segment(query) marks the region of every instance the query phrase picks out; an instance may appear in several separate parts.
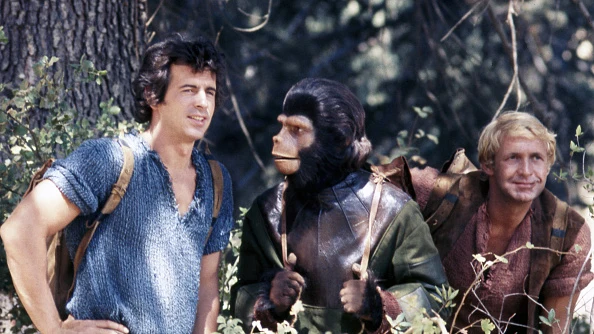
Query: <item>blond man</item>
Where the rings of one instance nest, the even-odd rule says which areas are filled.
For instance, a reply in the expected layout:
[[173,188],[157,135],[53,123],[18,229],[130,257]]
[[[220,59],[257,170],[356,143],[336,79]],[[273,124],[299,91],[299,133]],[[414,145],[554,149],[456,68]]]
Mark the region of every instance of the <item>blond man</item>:
[[[570,316],[579,293],[593,278],[587,256],[590,246],[590,230],[582,217],[545,188],[546,179],[555,160],[555,135],[533,116],[523,112],[509,112],[501,115],[486,126],[481,134],[478,147],[481,171],[472,167],[461,150],[439,171],[433,168],[413,169],[411,173],[418,202],[429,225],[451,286],[461,291],[456,300],[460,308],[450,320],[450,332],[456,332],[461,329],[482,333],[480,319],[489,319],[496,325],[495,332],[533,332],[539,329],[555,333],[568,332]],[[548,317],[551,309],[555,311],[556,322],[550,327],[540,323],[539,316]],[[494,265],[482,270],[486,261],[494,261]],[[476,261],[474,254],[480,254],[485,262]],[[470,292],[462,304],[462,298],[466,291]]]

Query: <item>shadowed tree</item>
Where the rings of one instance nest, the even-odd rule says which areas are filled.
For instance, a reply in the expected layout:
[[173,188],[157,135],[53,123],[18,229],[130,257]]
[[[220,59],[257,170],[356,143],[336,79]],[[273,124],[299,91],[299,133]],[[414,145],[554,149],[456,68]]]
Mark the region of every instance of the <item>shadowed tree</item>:
[[104,85],[80,84],[72,92],[71,104],[81,117],[88,116],[92,119],[100,112],[99,103],[113,97],[115,104],[121,106],[125,115],[130,115],[134,102],[130,88],[130,82],[133,74],[139,66],[139,58],[145,47],[145,23],[147,19],[147,8],[145,0],[124,1],[88,0],[67,1],[63,0],[42,1],[38,0],[25,1],[8,0],[0,2],[0,20],[9,42],[0,46],[0,82],[17,84],[24,80],[32,83],[34,79],[33,64],[43,56],[58,57],[61,61],[55,65],[63,72],[66,85],[72,87],[72,83],[77,77],[71,64],[90,64],[80,61],[83,57],[93,63],[96,69],[107,70]]

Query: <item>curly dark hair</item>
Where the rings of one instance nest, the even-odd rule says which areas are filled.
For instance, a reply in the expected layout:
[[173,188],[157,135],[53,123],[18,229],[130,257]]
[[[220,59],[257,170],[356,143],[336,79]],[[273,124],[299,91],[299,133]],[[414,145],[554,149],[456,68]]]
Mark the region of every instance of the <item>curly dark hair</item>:
[[194,40],[187,39],[184,35],[177,33],[160,42],[153,45],[146,50],[138,75],[134,81],[132,87],[137,107],[133,114],[136,121],[142,123],[150,121],[152,116],[152,110],[151,106],[163,102],[169,84],[171,64],[182,65],[188,65],[198,72],[209,70],[215,73],[217,89],[215,100],[215,107],[221,106],[226,96],[225,74],[226,68],[224,61],[225,55],[218,50],[210,40],[204,37],[199,37]]

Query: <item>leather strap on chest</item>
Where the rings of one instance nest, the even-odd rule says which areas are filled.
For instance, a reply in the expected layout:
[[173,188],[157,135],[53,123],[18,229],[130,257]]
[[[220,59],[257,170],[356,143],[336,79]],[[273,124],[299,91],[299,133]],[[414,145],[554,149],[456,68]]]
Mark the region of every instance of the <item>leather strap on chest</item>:
[[[374,191],[371,204],[367,230],[365,238],[365,245],[360,266],[361,275],[360,280],[367,280],[367,270],[371,253],[371,232],[377,213],[380,201],[383,184],[386,180],[386,177],[380,173],[373,173],[373,181],[375,185]],[[287,245],[286,213],[285,193],[284,193],[287,187],[287,182],[286,179],[283,185],[281,220],[281,243],[282,259],[285,269],[289,269]]]
[[213,229],[213,225],[216,219],[218,218],[223,199],[223,190],[224,182],[222,170],[217,160],[215,160],[210,151],[208,145],[205,145],[204,151],[210,168],[212,180],[213,194],[212,222],[205,240],[204,247],[207,244]]

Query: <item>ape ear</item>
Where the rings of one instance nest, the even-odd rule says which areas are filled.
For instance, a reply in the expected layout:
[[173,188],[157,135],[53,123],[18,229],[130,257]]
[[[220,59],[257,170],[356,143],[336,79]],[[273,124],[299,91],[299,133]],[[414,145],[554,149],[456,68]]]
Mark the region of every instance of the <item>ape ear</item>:
[[372,149],[372,146],[369,140],[365,136],[353,142],[351,146],[352,148],[352,156],[351,160],[354,168],[361,168],[366,161]]

